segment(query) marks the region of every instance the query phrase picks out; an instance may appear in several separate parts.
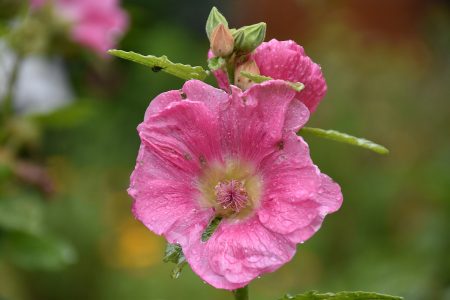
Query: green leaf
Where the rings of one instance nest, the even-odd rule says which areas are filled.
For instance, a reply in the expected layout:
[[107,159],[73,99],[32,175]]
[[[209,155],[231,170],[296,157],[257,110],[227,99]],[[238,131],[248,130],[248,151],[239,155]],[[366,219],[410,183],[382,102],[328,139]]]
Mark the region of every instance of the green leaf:
[[217,216],[211,220],[209,224],[205,230],[202,234],[201,239],[202,242],[206,242],[212,235],[215,231],[220,223],[223,217]]
[[333,130],[326,130],[318,128],[304,127],[297,134],[305,133],[309,133],[317,136],[336,141],[341,142],[360,147],[365,148],[380,154],[388,154],[389,150],[383,146],[375,143],[367,139],[359,138],[343,133]]
[[208,17],[206,24],[206,32],[209,39],[210,37],[210,36],[215,27],[222,23],[223,24],[228,28],[228,23],[225,17],[220,13],[216,7],[213,7]]
[[[251,80],[256,83],[261,83],[269,80],[273,80],[273,78],[266,76],[256,74],[244,71],[243,72],[242,70],[241,75],[250,79]],[[285,81],[291,88],[298,92],[299,92],[304,89],[304,84],[300,82],[295,82]]]
[[181,247],[179,244],[172,244],[168,243],[166,247],[165,254],[163,258],[163,262],[171,262],[176,264],[176,265],[172,272],[171,277],[174,279],[178,279],[181,274],[183,268],[187,263]]
[[359,292],[361,291],[353,292],[349,292],[327,293],[320,293],[315,291],[311,291],[303,294],[294,295],[296,296],[287,295],[279,300],[402,300],[403,298],[401,297],[382,294],[370,292]]
[[7,231],[18,231],[33,234],[37,234],[42,232],[43,228],[42,229],[43,215],[42,206],[38,200],[39,199],[19,198],[9,198],[0,200],[0,229]]
[[178,63],[173,63],[165,56],[158,57],[150,55],[145,56],[134,52],[130,52],[112,49],[107,51],[109,54],[147,66],[151,68],[155,72],[163,71],[172,75],[180,78],[186,80],[193,79],[204,80],[208,74],[201,66],[195,66],[195,67]]
[[226,63],[226,61],[224,58],[220,57],[214,57],[210,59],[208,59],[208,66],[211,71],[215,71],[224,67]]
[[0,249],[0,253],[19,266],[28,269],[59,270],[66,266],[75,262],[76,260],[76,254],[73,248],[65,242],[49,236],[30,234],[22,232],[7,232],[2,238],[2,243]]
[[242,52],[246,53],[250,53],[255,49],[264,41],[266,32],[266,23],[262,22],[259,23],[242,27],[238,29],[232,30],[232,34],[234,38],[235,49]]

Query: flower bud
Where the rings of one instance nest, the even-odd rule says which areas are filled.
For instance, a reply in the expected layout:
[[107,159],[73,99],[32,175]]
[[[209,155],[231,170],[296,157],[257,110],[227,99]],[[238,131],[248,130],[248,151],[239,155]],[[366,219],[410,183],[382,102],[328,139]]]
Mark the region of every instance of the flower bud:
[[234,39],[229,29],[223,24],[219,24],[212,32],[210,39],[210,47],[214,55],[218,57],[225,57],[229,55],[233,52],[234,44]]
[[212,33],[217,26],[221,24],[226,25],[224,26],[228,28],[228,23],[224,16],[220,13],[216,7],[213,7],[208,17],[206,24],[206,32],[209,39],[211,40]]
[[246,72],[258,75],[260,74],[259,68],[254,60],[248,60],[248,61],[238,66],[235,71],[235,85],[237,86],[243,90],[245,90],[252,86],[254,83],[252,80],[242,75],[241,72]]
[[246,53],[250,53],[255,49],[264,41],[266,32],[266,24],[263,22],[251,25],[245,26],[236,30],[233,35],[235,42],[235,48],[240,51]]

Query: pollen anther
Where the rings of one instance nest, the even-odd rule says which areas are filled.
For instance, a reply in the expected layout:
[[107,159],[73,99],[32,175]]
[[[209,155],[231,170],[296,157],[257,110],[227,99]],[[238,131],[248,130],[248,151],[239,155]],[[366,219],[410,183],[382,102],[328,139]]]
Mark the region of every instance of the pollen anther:
[[215,187],[215,193],[217,202],[222,209],[237,213],[247,206],[249,198],[244,186],[241,181],[235,180],[230,180],[228,181],[222,181],[218,183]]

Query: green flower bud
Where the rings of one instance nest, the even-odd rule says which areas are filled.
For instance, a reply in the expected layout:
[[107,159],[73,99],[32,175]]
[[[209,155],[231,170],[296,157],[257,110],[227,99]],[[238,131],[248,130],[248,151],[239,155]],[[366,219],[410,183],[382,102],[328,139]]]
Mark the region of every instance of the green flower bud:
[[252,51],[260,45],[264,41],[266,32],[266,23],[263,22],[251,25],[240,28],[233,32],[233,36],[235,41],[235,49],[241,52],[248,53]]
[[206,32],[209,39],[211,40],[211,36],[213,31],[218,25],[223,24],[227,29],[228,27],[228,23],[224,16],[220,13],[216,7],[213,7],[208,17],[206,24]]

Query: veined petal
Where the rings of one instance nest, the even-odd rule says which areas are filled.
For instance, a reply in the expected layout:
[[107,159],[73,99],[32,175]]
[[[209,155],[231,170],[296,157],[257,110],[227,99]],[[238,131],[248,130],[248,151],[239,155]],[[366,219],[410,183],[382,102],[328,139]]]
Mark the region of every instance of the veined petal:
[[166,108],[173,102],[181,101],[182,97],[180,91],[173,90],[171,91],[165,92],[159,95],[151,101],[145,113],[144,121],[145,121],[150,117],[162,111]]
[[181,90],[174,90],[162,93],[153,99],[146,111],[144,120],[147,120],[151,116],[159,113],[168,107],[171,103],[186,100],[203,102],[212,113],[218,113],[219,107],[228,101],[229,95],[222,90],[213,87],[199,80],[188,80],[183,86]]
[[178,220],[186,218],[186,215],[195,210],[201,209],[196,201],[198,197],[198,191],[192,186],[192,177],[188,174],[184,172],[180,172],[174,165],[168,163],[148,149],[145,145],[141,145],[135,169],[131,177],[130,185],[128,192],[134,200],[132,211],[136,218],[151,230],[157,234],[165,234]]
[[222,148],[224,153],[230,157],[236,157],[242,160],[257,164],[266,156],[273,152],[277,143],[283,135],[287,110],[295,95],[295,91],[288,87],[283,81],[273,80],[256,85],[244,92],[233,86],[229,104],[220,113],[220,135],[222,138]]
[[187,100],[175,102],[158,114],[150,117],[138,126],[139,134],[143,143],[154,153],[167,163],[176,166],[182,172],[187,172],[194,175],[199,173],[199,170],[204,167],[210,162],[221,161],[220,140],[217,118],[209,111],[204,103]]
[[293,41],[279,41],[273,38],[271,41],[263,43],[254,51],[252,57],[256,62],[262,75],[268,76],[272,78],[304,83],[305,88],[297,94],[296,98],[305,104],[311,112],[314,112],[319,103],[325,95],[327,88],[320,66],[314,63],[305,53],[304,49]]
[[182,89],[186,96],[188,100],[203,102],[206,106],[210,112],[214,114],[216,118],[220,111],[224,109],[229,101],[229,95],[224,91],[220,89],[215,88],[201,81],[197,80],[188,80],[184,85]]
[[283,237],[270,231],[263,227],[257,218],[252,218],[242,222],[224,222],[220,224],[216,231],[206,243],[194,243],[186,247],[185,255],[193,270],[206,281],[217,288],[232,289],[243,287],[262,273],[271,272],[277,269],[292,258],[295,253],[296,249],[295,245]]
[[319,169],[310,161],[307,145],[302,139],[297,137],[292,132],[287,134],[284,139],[284,148],[268,157],[261,166],[261,170],[265,184],[260,208],[257,213],[262,224],[274,232],[284,235],[294,243],[300,243],[311,237],[319,228],[325,216],[337,210],[342,202],[342,196],[339,186],[331,180],[328,176],[321,174]]
[[[196,184],[197,177],[208,162],[221,159],[219,138],[216,118],[212,117],[210,112],[203,103],[186,100],[173,102],[165,109],[156,114],[148,116],[138,128],[142,141],[136,167],[132,175],[129,193],[135,200],[132,213],[156,234],[165,234],[176,221],[185,217],[194,210],[202,211],[198,201],[199,193]],[[172,98],[169,93],[168,98]]]

